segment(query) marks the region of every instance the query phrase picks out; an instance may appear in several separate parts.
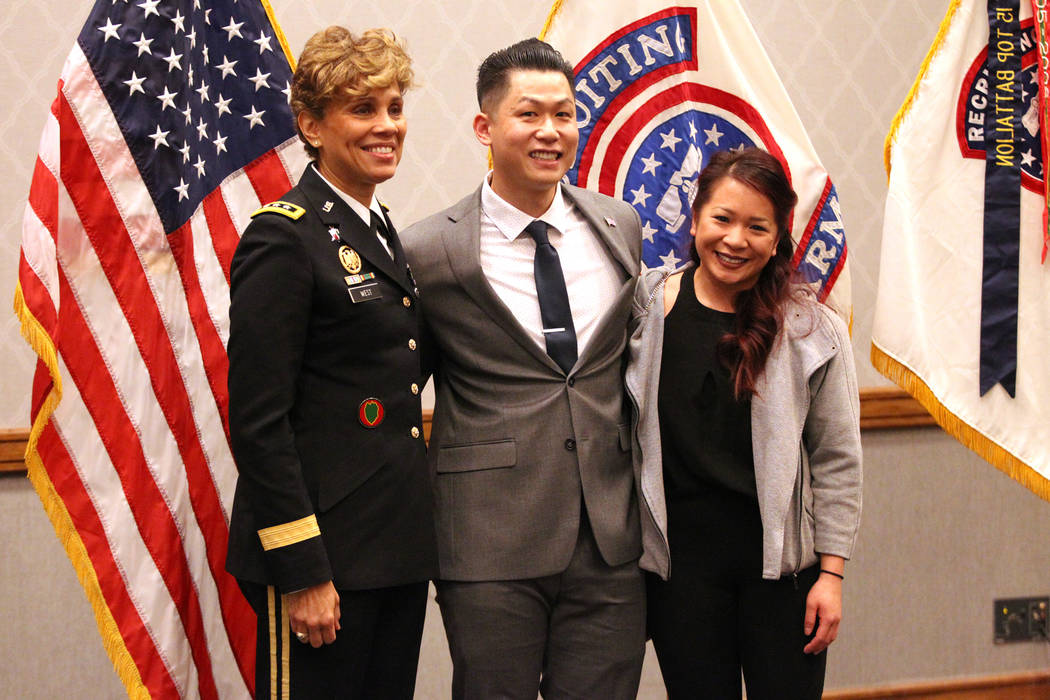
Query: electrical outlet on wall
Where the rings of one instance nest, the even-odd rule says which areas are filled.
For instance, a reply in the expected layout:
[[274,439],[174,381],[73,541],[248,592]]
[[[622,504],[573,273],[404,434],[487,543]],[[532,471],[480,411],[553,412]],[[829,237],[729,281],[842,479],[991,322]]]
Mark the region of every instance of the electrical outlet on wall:
[[1050,628],[1048,628],[1048,614],[1050,614],[1050,599],[1045,598],[1032,599],[1029,604],[1029,613],[1028,617],[1029,625],[1029,630],[1033,639],[1041,639],[1045,641],[1050,641]]
[[1050,628],[1047,623],[1050,616],[1050,597],[1037,597],[1002,599],[994,600],[994,643],[999,644],[1011,642],[1035,640],[1050,641]]

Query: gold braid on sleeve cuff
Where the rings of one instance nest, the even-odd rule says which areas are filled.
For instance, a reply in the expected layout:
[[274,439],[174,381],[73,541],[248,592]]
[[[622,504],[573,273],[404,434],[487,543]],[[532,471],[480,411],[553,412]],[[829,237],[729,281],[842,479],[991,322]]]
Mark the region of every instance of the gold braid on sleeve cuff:
[[264,550],[267,551],[295,544],[311,538],[320,536],[320,531],[315,514],[308,516],[295,521],[258,530],[258,534]]

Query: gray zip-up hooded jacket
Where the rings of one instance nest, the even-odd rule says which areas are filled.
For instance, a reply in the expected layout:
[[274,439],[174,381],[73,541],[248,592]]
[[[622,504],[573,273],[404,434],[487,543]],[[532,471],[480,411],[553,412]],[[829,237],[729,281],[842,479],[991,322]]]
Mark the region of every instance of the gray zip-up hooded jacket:
[[[858,390],[851,345],[845,323],[821,303],[803,298],[789,301],[784,314],[784,325],[776,339],[751,401],[752,443],[756,481],[763,532],[763,578],[776,579],[815,564],[819,553],[851,558],[860,518],[862,477]],[[639,565],[666,578],[671,572],[657,402],[663,337],[663,285],[672,271],[664,268],[645,271],[639,280],[633,308],[626,385],[634,407],[634,466],[642,517],[644,552]]]

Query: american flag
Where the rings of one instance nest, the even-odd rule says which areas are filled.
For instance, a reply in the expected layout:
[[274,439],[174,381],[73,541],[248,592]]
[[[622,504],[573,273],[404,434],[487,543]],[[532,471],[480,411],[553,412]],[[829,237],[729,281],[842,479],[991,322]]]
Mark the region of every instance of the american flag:
[[32,480],[92,604],[105,646],[131,697],[249,697],[253,683],[255,617],[224,567],[229,517],[236,477],[226,426],[229,264],[241,233],[255,208],[284,194],[306,161],[296,141],[287,99],[292,71],[285,41],[265,2],[254,0],[98,0],[66,61],[42,136],[24,220],[16,306],[25,336],[39,356],[31,400],[32,429],[26,458]]

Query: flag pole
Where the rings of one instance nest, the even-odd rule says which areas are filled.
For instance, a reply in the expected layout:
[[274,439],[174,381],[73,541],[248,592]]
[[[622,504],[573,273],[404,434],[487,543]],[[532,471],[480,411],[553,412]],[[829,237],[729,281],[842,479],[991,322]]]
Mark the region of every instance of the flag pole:
[[563,0],[555,0],[552,5],[538,39],[544,40],[561,9]]
[[891,124],[891,128],[884,142],[884,164],[888,181],[892,165],[891,160],[891,151],[901,122],[909,111],[918,93],[920,85],[925,77],[931,62],[944,43],[955,15],[961,4],[961,0],[953,0],[941,23],[937,34],[921,65],[919,73],[901,106],[898,110]]

